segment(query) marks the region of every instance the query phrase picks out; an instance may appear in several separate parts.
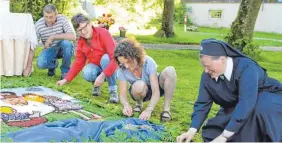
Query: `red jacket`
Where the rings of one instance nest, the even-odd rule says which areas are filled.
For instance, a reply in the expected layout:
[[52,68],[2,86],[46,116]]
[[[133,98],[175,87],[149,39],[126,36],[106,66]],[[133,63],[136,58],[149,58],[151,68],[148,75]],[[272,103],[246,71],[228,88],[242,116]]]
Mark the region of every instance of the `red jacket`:
[[77,45],[76,52],[76,56],[75,60],[65,78],[68,81],[72,81],[85,65],[86,61],[88,61],[88,63],[92,63],[98,66],[101,66],[100,61],[103,55],[105,54],[109,54],[110,59],[110,63],[109,64],[103,71],[104,72],[106,76],[110,76],[114,73],[117,68],[117,65],[114,59],[114,56],[115,42],[110,34],[106,29],[102,28],[93,27],[93,33],[92,40],[90,45],[87,44],[86,40],[82,37],[79,38]]

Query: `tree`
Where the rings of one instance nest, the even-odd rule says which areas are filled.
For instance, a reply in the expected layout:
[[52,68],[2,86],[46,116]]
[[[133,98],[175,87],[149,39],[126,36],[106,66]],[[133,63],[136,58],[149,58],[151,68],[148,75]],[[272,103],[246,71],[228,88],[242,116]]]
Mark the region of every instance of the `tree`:
[[235,20],[232,24],[231,29],[231,33],[228,34],[226,38],[227,42],[234,47],[236,47],[240,50],[243,51],[245,47],[246,48],[249,47],[249,48],[254,46],[247,45],[250,44],[252,41],[253,33],[256,21],[260,8],[262,1],[263,0],[242,0],[240,6],[237,16]]
[[187,12],[187,8],[184,2],[182,1],[184,0],[175,0],[174,13],[174,23],[183,24],[184,24],[184,16],[185,16]]
[[[163,0],[95,0],[94,4],[96,7],[105,8],[106,10],[101,9],[101,14],[103,10],[105,12],[109,12],[114,15],[112,16],[115,18],[116,24],[126,25],[134,25],[134,27],[129,28],[129,32],[131,29],[136,30],[148,30],[152,28],[153,30],[156,26],[159,30],[161,26],[162,13],[163,9]],[[123,16],[126,15],[126,17]]]
[[[159,31],[155,34],[156,36],[160,35],[158,36],[173,37],[174,35],[173,25],[174,19],[174,0],[164,0],[164,5],[162,21],[162,26],[161,31]],[[159,33],[161,34],[156,34]]]
[[26,13],[31,13],[34,20],[35,22],[43,16],[43,11],[42,11],[44,6],[50,3],[54,4],[57,8],[59,13],[61,13],[67,16],[71,16],[72,15],[70,11],[70,9],[77,6],[77,0],[11,0],[10,2],[10,6],[11,12],[21,13],[25,12]]

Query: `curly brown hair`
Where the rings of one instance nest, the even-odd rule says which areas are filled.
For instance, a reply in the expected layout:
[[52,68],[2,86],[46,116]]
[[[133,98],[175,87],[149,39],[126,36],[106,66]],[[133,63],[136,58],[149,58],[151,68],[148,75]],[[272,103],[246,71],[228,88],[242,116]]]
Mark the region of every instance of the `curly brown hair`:
[[136,60],[139,67],[143,67],[142,66],[144,63],[144,59],[146,54],[144,48],[134,39],[124,38],[126,39],[121,40],[116,47],[114,53],[114,57],[118,65],[120,65],[120,63],[117,58],[122,56],[127,59],[134,60],[134,59]]

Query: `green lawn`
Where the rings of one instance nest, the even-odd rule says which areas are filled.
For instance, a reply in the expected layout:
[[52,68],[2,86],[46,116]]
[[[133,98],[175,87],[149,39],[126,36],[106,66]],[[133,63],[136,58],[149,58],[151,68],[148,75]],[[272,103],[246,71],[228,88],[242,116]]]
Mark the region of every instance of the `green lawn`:
[[[199,27],[198,32],[189,32],[191,31],[184,32],[183,29],[183,25],[177,24],[174,27],[175,37],[171,38],[167,38],[155,37],[152,35],[138,35],[128,34],[128,36],[132,36],[136,37],[136,39],[142,43],[165,43],[186,44],[198,44],[204,39],[210,38],[214,38],[223,40],[226,34],[228,33],[229,29],[225,28],[215,28]],[[260,38],[266,38],[264,39],[254,39],[254,43],[258,44],[260,46],[275,46],[282,47],[282,42],[280,41],[274,41],[277,40],[282,40],[282,34],[273,33],[259,32],[255,32],[253,37]],[[273,40],[268,40],[270,39],[275,39]]]
[[[230,28],[215,28],[203,27],[199,27],[199,32],[213,33],[218,34],[227,34],[230,30]],[[254,32],[254,36],[253,34],[254,37],[263,38],[267,38],[271,39],[282,40],[282,34],[274,33],[258,32]]]
[[[176,136],[188,130],[191,121],[190,119],[192,111],[193,103],[197,98],[200,76],[202,72],[202,68],[199,63],[198,55],[198,51],[188,50],[147,50],[147,54],[153,57],[158,64],[158,70],[160,71],[170,65],[174,66],[177,72],[177,86],[171,107],[172,116],[173,120],[171,122],[165,123],[169,135],[164,139],[167,141],[175,141]],[[40,70],[36,67],[35,70],[31,77],[27,78],[19,77],[1,77],[1,88],[3,88],[37,86],[43,86],[55,89],[66,93],[82,101],[85,109],[99,114],[105,117],[106,120],[123,118],[122,113],[122,106],[119,104],[110,104],[108,101],[108,95],[107,86],[103,86],[103,91],[101,97],[92,97],[91,92],[92,87],[90,83],[84,81],[80,75],[71,83],[65,86],[61,87],[55,85],[56,82],[60,77],[59,67],[57,70],[57,75],[53,77],[46,77],[47,70]],[[282,60],[282,53],[276,52],[263,52],[259,63],[267,69],[270,76],[278,79],[282,82],[282,70],[281,66]],[[152,115],[151,121],[160,125],[159,116],[162,110],[163,99],[162,97]],[[47,115],[48,121],[53,121],[73,117],[77,115],[52,113],[52,114]],[[21,129],[19,128],[11,128],[1,122],[1,133],[2,135],[9,132]],[[217,107],[215,106],[211,111],[210,117],[215,115]],[[193,141],[202,141],[199,133]]]

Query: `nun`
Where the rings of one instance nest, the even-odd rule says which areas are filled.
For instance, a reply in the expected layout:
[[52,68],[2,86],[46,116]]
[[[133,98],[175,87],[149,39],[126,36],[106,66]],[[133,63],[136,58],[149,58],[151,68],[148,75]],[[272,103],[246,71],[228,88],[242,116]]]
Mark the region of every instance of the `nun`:
[[[200,57],[200,62],[204,69],[201,78],[198,98],[194,105],[194,111],[191,117],[192,121],[188,131],[177,137],[178,142],[187,141],[185,142],[190,142],[195,134],[199,131],[202,125],[202,135],[204,142],[278,142],[282,142],[282,85],[278,80],[268,77],[266,70],[257,63],[240,52],[234,49],[225,42],[213,39],[206,39],[201,42]],[[214,118],[209,119],[204,123],[212,106],[213,103],[217,104],[221,107]]]

